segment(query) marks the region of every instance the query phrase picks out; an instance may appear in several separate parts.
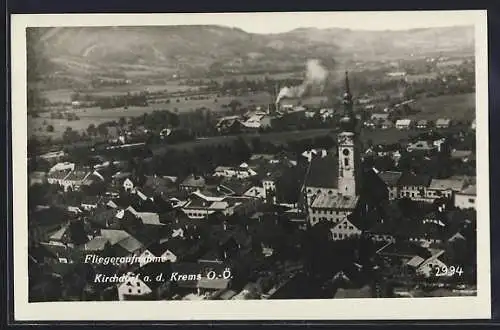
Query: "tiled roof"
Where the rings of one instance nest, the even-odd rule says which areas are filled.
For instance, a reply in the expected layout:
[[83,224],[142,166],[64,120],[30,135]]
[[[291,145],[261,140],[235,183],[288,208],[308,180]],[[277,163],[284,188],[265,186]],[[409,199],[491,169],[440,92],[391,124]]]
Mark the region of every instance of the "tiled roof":
[[476,185],[474,184],[475,185],[471,185],[462,190],[460,193],[466,195],[471,195],[476,196]]
[[246,180],[228,179],[224,179],[221,183],[220,185],[228,189],[237,195],[242,195],[247,191],[253,186],[252,182]]
[[306,187],[316,187],[338,189],[338,161],[336,157],[331,154],[329,154],[322,158],[318,157],[311,160],[309,172],[307,176],[306,183]]
[[356,206],[360,196],[351,197],[332,193],[332,194],[325,193],[321,193],[314,197],[311,206],[312,208],[335,209],[354,209]]
[[402,175],[402,172],[388,171],[382,171],[378,173],[378,174],[382,181],[388,186],[393,187],[397,185]]
[[460,191],[464,188],[464,184],[465,184],[464,180],[460,180],[440,179],[432,179],[430,185],[429,184],[429,189],[438,190],[447,190]]
[[404,186],[415,186],[428,187],[430,183],[431,179],[431,177],[427,175],[419,174],[415,174],[408,172],[404,172],[401,177],[399,181],[399,185]]

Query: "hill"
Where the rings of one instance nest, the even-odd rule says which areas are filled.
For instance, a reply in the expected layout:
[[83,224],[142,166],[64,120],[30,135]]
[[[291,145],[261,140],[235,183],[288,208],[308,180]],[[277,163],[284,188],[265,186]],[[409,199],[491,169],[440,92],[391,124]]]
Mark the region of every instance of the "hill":
[[442,52],[474,52],[474,27],[461,27],[418,29],[402,31],[361,31],[345,29],[321,29],[307,28],[297,29],[286,33],[265,35],[248,33],[240,29],[217,26],[192,26],[106,27],[31,28],[27,29],[29,81],[63,79],[70,81],[85,81],[96,78],[138,79],[142,77],[154,78],[177,74],[188,76],[229,72],[287,71],[303,67],[305,59],[313,57],[321,59],[326,66],[333,66],[336,62],[348,59],[361,60],[383,59],[393,57]]

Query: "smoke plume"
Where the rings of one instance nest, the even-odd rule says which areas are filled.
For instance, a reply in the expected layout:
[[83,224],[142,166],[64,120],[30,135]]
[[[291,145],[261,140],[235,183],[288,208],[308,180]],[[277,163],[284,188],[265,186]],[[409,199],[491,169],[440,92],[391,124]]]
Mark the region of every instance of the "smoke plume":
[[282,88],[277,96],[276,103],[279,103],[281,99],[285,97],[292,98],[298,98],[302,97],[314,86],[321,87],[319,88],[323,89],[327,80],[328,76],[328,72],[321,64],[319,60],[313,59],[307,61],[305,78],[301,85],[295,86],[287,86]]

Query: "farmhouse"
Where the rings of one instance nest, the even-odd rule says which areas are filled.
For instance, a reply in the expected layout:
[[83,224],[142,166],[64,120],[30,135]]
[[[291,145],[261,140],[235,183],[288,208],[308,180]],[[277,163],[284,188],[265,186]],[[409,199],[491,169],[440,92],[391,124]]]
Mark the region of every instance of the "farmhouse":
[[450,127],[451,121],[450,119],[439,118],[441,119],[437,119],[436,122],[435,127],[439,129],[442,129]]
[[401,120],[397,120],[395,124],[396,128],[401,130],[405,129],[409,129],[411,124],[411,119],[399,119]]

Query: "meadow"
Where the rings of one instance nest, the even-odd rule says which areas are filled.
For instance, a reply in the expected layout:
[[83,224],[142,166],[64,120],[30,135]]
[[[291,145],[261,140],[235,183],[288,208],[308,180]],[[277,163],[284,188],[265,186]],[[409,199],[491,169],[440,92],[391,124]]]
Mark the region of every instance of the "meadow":
[[[159,103],[151,104],[145,107],[135,107],[108,109],[101,109],[97,107],[70,110],[80,118],[79,120],[68,121],[64,119],[54,119],[50,118],[50,113],[46,112],[40,113],[38,118],[28,117],[28,129],[30,135],[41,136],[50,136],[54,137],[61,136],[68,126],[77,131],[86,130],[90,124],[98,125],[105,122],[117,120],[121,117],[135,117],[158,110],[167,110],[181,112],[193,111],[198,108],[204,107],[216,112],[223,110],[222,105],[227,104],[236,98],[243,106],[256,105],[267,105],[271,100],[269,93],[255,93],[257,94],[234,97],[228,96],[217,97],[214,95],[208,99],[198,100],[180,98],[178,103],[176,98],[171,98],[169,103]],[[47,125],[52,125],[54,128],[54,132],[46,132]]]
[[450,95],[445,95],[434,97],[417,99],[416,102],[411,105],[411,107],[420,111],[421,112],[408,117],[412,119],[420,119],[435,120],[439,118],[449,118],[453,120],[459,121],[463,120],[468,121],[475,119],[475,93],[466,93],[468,94]]

